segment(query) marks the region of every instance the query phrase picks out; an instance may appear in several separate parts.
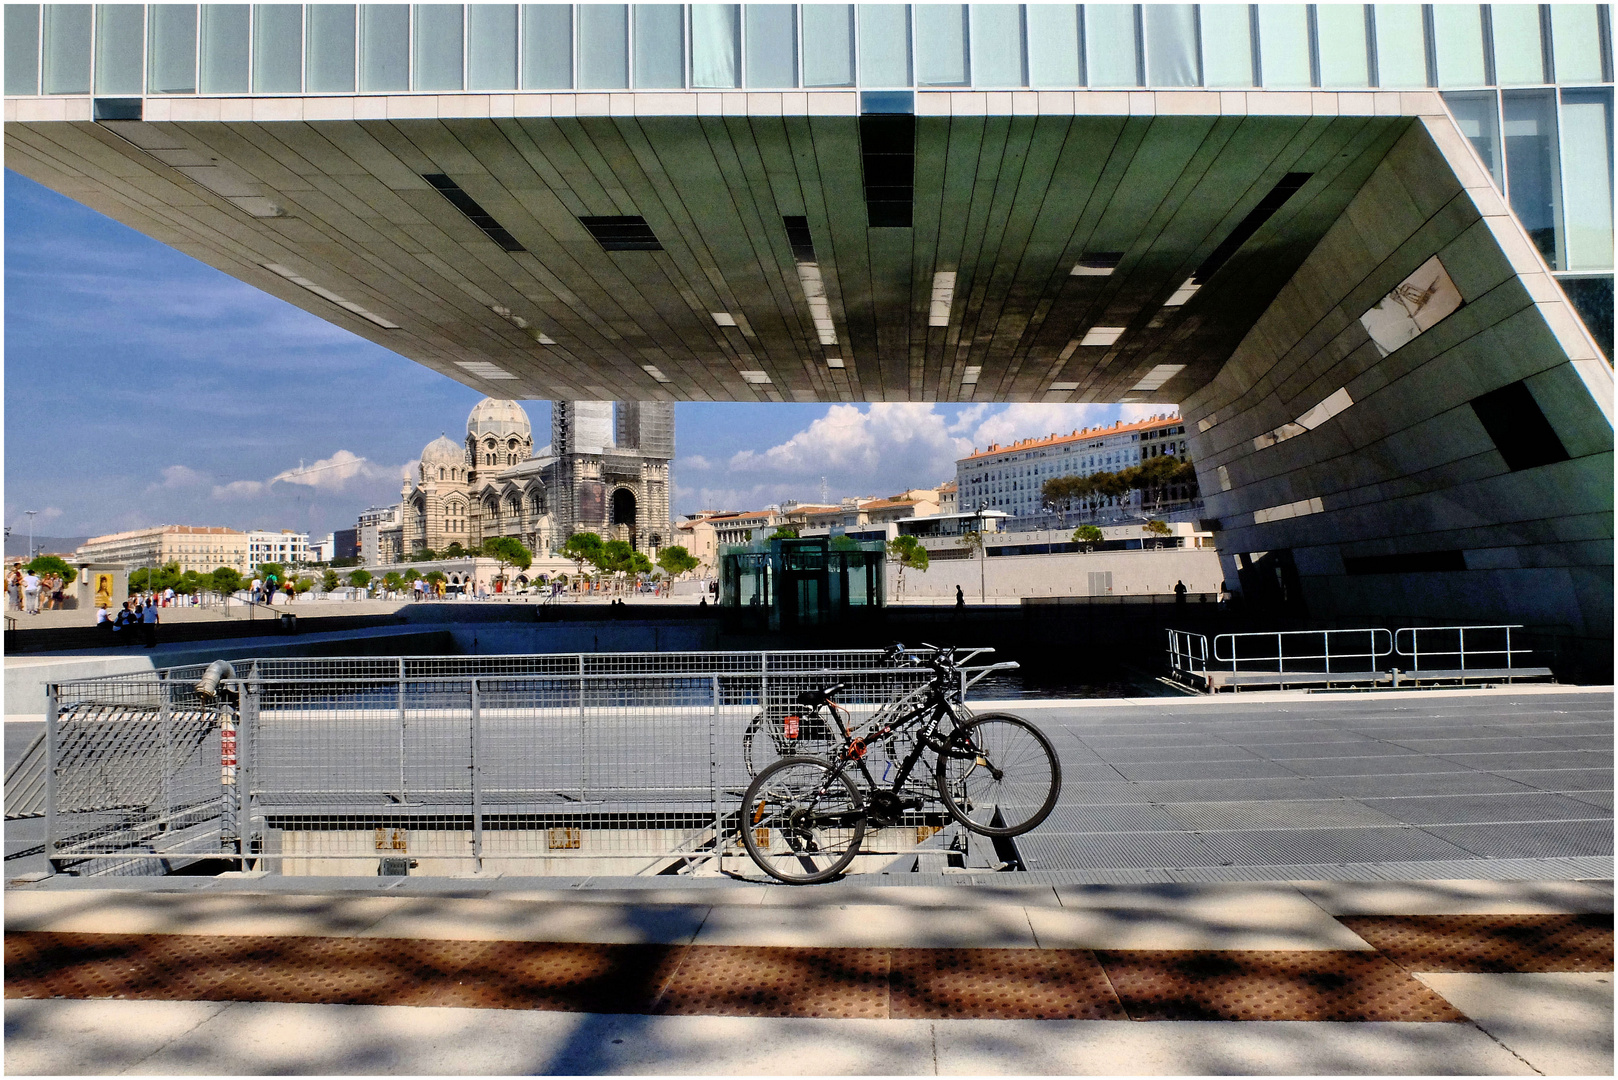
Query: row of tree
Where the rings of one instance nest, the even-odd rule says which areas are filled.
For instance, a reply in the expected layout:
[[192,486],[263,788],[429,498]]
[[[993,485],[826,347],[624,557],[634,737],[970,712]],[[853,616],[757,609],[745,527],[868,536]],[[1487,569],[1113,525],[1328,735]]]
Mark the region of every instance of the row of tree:
[[[586,563],[599,572],[616,573],[649,574],[654,571],[654,563],[644,553],[636,551],[627,541],[617,540],[605,541],[600,535],[593,532],[578,532],[569,537],[560,553],[575,562],[582,574]],[[696,568],[700,563],[684,546],[672,545],[659,550],[655,567],[671,577],[680,575]]]
[[1122,498],[1132,491],[1142,491],[1142,501],[1159,507],[1172,487],[1183,486],[1188,489],[1188,497],[1195,497],[1198,488],[1194,464],[1165,455],[1116,472],[1098,472],[1085,476],[1064,476],[1050,479],[1042,486],[1042,495],[1047,502],[1076,504],[1086,509],[1094,509],[1110,499]]

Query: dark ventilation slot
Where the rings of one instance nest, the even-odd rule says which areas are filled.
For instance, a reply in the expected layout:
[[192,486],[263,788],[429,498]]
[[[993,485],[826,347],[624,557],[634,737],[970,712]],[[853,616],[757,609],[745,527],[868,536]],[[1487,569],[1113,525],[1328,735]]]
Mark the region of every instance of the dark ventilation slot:
[[526,250],[516,239],[450,178],[443,174],[424,174],[423,178],[459,210],[476,226],[507,252],[520,252]]
[[1195,271],[1192,279],[1196,285],[1205,284],[1266,221],[1298,191],[1311,177],[1312,173],[1296,172],[1286,174]]
[[1512,472],[1567,460],[1569,455],[1524,382],[1518,381],[1473,399],[1469,404]]
[[578,219],[605,251],[659,251],[664,249],[642,216],[591,216]]
[[143,99],[138,97],[121,98],[107,97],[93,98],[92,111],[94,121],[139,121],[143,119]]
[[1346,573],[1355,576],[1385,574],[1448,572],[1467,570],[1462,552],[1458,550],[1344,558]]
[[795,260],[801,263],[813,263],[817,261],[806,217],[802,216],[783,216],[783,221]]
[[913,203],[915,119],[913,115],[876,114],[860,116],[860,139],[869,228],[908,228],[912,226]]
[[1091,252],[1081,255],[1077,261],[1077,265],[1085,269],[1110,271],[1116,269],[1123,257],[1124,252]]

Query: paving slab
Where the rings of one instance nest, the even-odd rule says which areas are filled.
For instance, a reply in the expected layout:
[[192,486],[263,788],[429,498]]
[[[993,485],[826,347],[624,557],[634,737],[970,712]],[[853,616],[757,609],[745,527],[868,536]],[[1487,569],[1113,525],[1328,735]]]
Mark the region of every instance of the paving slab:
[[390,909],[377,922],[360,932],[361,936],[433,940],[591,942],[614,944],[690,944],[712,909],[696,904],[538,902],[501,896],[484,898],[389,898]]
[[1415,882],[1351,882],[1319,881],[1294,883],[1296,890],[1330,915],[1552,914],[1609,913],[1614,909],[1611,883],[1553,881],[1430,880]]
[[848,947],[873,948],[925,947],[1038,948],[1038,942],[1029,922],[1028,909],[1016,904],[955,909],[866,904],[827,905],[795,908],[713,908],[694,941],[700,945],[743,945],[789,947]]
[[1499,974],[1446,973],[1420,974],[1416,976],[1469,1017],[1476,1025],[1543,1074],[1551,1075],[1614,1075],[1613,973],[1556,972]]
[[403,898],[345,895],[262,894],[194,891],[185,893],[108,890],[8,890],[5,894],[5,930],[47,930],[63,932],[139,934],[345,936],[362,932],[398,908]]
[[1063,911],[1028,909],[1029,918],[1042,948],[1367,950],[1371,947],[1291,886],[1211,886],[1136,887],[1058,886],[1055,891],[1064,903]]
[[1474,1025],[1413,1023],[1167,1022],[968,1020],[839,1020],[726,1017],[651,1017],[429,1007],[51,1000],[6,1003],[7,1071],[32,1074],[472,1074],[1063,1075],[1532,1074],[1527,1064]]

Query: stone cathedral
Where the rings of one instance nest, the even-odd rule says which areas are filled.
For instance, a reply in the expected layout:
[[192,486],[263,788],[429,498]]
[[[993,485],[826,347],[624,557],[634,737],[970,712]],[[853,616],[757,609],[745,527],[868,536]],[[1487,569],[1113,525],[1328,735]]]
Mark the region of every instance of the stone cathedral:
[[406,477],[401,494],[401,548],[405,553],[427,548],[440,553],[453,542],[469,549],[494,536],[514,536],[538,554],[558,550],[574,532],[596,532],[608,540],[621,539],[649,555],[667,543],[671,534],[670,473],[674,452],[673,403],[662,402],[553,401],[551,443],[535,454],[530,420],[518,401],[484,398],[469,413],[464,445],[441,436],[424,447],[415,475]]

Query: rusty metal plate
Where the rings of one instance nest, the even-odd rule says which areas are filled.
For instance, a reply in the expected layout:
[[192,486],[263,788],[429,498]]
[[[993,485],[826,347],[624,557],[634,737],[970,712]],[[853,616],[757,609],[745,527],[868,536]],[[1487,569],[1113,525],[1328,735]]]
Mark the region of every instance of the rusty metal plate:
[[662,1014],[780,1017],[884,1018],[888,1017],[888,950],[848,948],[768,948],[737,946],[689,946],[655,1011]]
[[6,997],[135,998],[159,1000],[214,1000],[352,1004],[421,1005],[601,1012],[647,1012],[673,971],[680,950],[669,946],[450,941],[351,938],[13,933],[5,938]]
[[890,1016],[897,1019],[1061,1019],[1122,1020],[1126,1018],[1101,966],[1089,950],[987,949],[894,949],[890,955]]
[[476,962],[457,974],[457,985],[444,1003],[477,1008],[508,1008],[601,1013],[642,1013],[649,1012],[677,967],[683,950],[675,945],[619,945],[517,942],[484,942]]
[[1216,951],[1129,950],[1096,953],[1130,1020],[1392,1021],[1453,1022],[1465,1019],[1451,1005],[1403,970],[1376,954],[1346,952],[1233,950]]
[[1338,920],[1395,963],[1410,971],[1494,973],[1573,972],[1606,972],[1614,970],[1614,923],[1612,914],[1541,914],[1537,915],[1341,916]]

